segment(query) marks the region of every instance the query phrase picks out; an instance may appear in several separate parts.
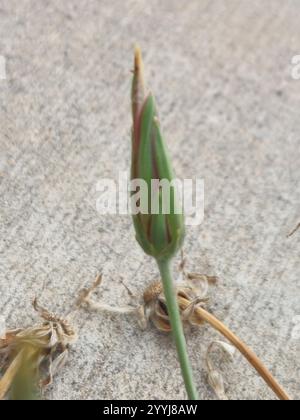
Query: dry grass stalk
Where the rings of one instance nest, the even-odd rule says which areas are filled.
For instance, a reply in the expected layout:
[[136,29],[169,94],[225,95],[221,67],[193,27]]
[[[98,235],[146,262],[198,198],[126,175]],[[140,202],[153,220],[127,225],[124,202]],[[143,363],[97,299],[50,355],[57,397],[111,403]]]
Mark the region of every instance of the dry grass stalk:
[[38,380],[37,388],[42,388],[52,384],[53,376],[62,367],[66,360],[68,355],[69,346],[76,341],[77,336],[74,330],[67,321],[62,319],[54,314],[41,307],[35,299],[33,306],[45,322],[32,327],[22,329],[8,330],[0,338],[0,373],[3,373],[0,382],[0,400],[6,398],[19,373],[24,369],[26,359],[26,366],[29,360],[32,365],[31,372],[36,372]]

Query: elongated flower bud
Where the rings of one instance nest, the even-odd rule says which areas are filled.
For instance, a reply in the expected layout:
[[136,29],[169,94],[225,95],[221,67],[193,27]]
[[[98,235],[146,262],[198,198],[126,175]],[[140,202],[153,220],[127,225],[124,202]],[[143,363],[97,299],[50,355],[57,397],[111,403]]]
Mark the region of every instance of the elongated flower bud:
[[[184,237],[184,222],[182,213],[179,209],[176,194],[176,189],[172,182],[175,178],[161,132],[155,103],[153,95],[147,91],[144,83],[143,66],[140,51],[137,47],[135,54],[135,62],[132,89],[132,104],[133,122],[132,145],[132,161],[131,176],[132,180],[144,180],[148,191],[139,191],[139,207],[141,211],[133,215],[135,229],[138,242],[146,253],[158,259],[168,259],[172,257],[181,245]],[[167,187],[163,188],[164,181],[167,181]]]

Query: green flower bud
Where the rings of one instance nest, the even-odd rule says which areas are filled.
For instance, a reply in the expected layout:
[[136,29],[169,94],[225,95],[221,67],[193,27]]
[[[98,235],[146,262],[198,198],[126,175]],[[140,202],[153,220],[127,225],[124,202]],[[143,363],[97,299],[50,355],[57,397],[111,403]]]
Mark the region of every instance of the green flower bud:
[[[175,185],[171,184],[175,178],[168,153],[161,132],[154,98],[151,92],[147,93],[144,82],[142,61],[140,50],[136,48],[134,75],[132,89],[132,105],[133,121],[132,144],[132,161],[131,176],[132,180],[144,180],[147,185],[147,191],[140,194],[141,202],[139,208],[147,209],[147,213],[143,211],[133,215],[133,218],[137,240],[145,252],[159,260],[171,258],[181,246],[184,236],[184,217],[178,206]],[[165,190],[162,187],[164,180],[169,182],[169,188]],[[168,203],[168,207],[164,207],[164,203]],[[166,197],[166,191],[170,195]]]

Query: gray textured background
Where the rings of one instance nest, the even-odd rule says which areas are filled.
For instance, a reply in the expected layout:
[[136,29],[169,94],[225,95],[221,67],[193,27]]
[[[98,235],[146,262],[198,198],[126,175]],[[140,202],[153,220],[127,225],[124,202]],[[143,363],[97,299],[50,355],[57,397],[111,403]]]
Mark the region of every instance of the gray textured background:
[[[7,61],[7,80],[0,80],[0,307],[9,327],[28,325],[37,320],[30,303],[35,294],[46,307],[61,313],[68,312],[80,288],[90,283],[98,271],[105,270],[105,284],[97,296],[117,305],[130,302],[119,276],[137,295],[157,275],[154,263],[141,252],[134,239],[130,217],[99,217],[96,211],[96,182],[103,177],[117,178],[118,170],[127,170],[130,157],[130,91],[133,45],[137,40],[143,49],[148,79],[157,98],[164,130],[179,177],[204,177],[206,188],[206,215],[203,225],[188,230],[186,245],[191,269],[220,276],[219,285],[212,290],[210,308],[254,349],[294,398],[299,398],[299,340],[295,331],[300,314],[299,293],[300,284],[299,233],[287,241],[286,236],[300,219],[299,171],[300,151],[300,81],[292,80],[290,64],[292,56],[300,53],[299,0],[245,1],[106,0],[96,1],[34,1],[0,0],[0,53]],[[82,312],[74,319],[81,337],[72,350],[68,364],[47,393],[48,398],[78,399],[85,398],[185,398],[175,353],[169,338],[151,328],[145,333],[138,329],[134,318]],[[224,369],[229,397],[242,399],[273,398],[272,394],[241,357]],[[202,399],[215,398],[205,380],[204,357],[207,344],[218,335],[206,327],[188,335],[188,345]]]

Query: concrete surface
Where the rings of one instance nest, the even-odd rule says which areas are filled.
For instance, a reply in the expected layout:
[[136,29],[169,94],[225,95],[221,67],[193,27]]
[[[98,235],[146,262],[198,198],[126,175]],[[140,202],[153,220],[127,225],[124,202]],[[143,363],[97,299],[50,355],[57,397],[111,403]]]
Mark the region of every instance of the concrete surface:
[[[185,246],[191,269],[220,276],[220,284],[212,290],[210,308],[254,349],[294,398],[299,398],[299,329],[300,301],[299,232],[288,240],[286,236],[300,220],[299,174],[300,148],[300,81],[292,78],[290,59],[300,53],[299,17],[300,2],[295,0],[264,2],[203,0],[199,1],[152,0],[34,1],[0,0],[0,53],[6,60],[6,80],[0,80],[0,288],[0,307],[9,327],[30,324],[37,319],[31,307],[32,296],[38,295],[42,304],[59,313],[68,312],[79,290],[90,283],[98,271],[105,270],[105,283],[98,297],[116,305],[131,302],[119,278],[138,295],[157,274],[153,261],[143,255],[135,242],[130,217],[101,217],[96,213],[97,181],[103,177],[117,178],[119,170],[127,170],[130,159],[130,91],[133,45],[137,40],[143,49],[148,79],[158,99],[162,123],[179,177],[204,177],[206,188],[206,213],[203,225],[189,229]],[[138,329],[135,319],[81,311],[74,320],[81,337],[72,350],[68,364],[45,395],[53,399],[112,398],[116,399],[165,398],[185,398],[175,353],[169,338],[151,328],[145,333]],[[274,396],[240,356],[234,364],[224,368],[230,399],[266,399]],[[215,398],[205,379],[204,357],[207,346],[217,335],[206,327],[198,332],[188,333],[188,342],[198,388],[203,399]]]

